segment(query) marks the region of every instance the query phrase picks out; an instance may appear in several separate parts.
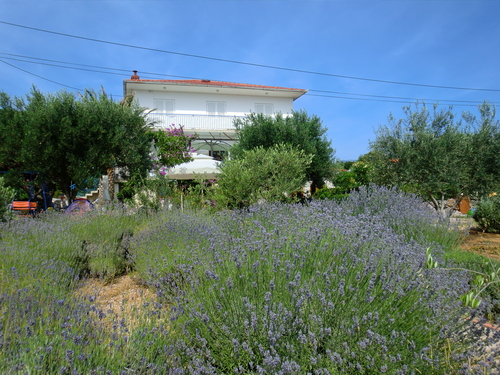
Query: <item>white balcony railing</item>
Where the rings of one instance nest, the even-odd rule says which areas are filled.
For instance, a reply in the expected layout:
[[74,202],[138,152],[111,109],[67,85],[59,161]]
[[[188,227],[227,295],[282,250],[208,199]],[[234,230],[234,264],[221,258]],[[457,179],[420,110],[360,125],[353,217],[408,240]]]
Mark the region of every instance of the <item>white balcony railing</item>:
[[154,128],[161,128],[170,127],[172,124],[176,126],[183,126],[185,130],[191,129],[196,130],[234,130],[235,128],[233,124],[234,119],[239,118],[244,118],[244,116],[232,116],[210,115],[180,115],[160,113],[150,113],[147,117],[149,121],[154,122]]

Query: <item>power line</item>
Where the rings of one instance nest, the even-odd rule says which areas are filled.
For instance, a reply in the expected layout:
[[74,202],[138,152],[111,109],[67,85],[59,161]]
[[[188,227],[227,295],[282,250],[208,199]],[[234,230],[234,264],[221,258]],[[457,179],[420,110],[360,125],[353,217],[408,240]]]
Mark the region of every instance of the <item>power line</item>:
[[[334,91],[309,89],[307,95],[312,96],[332,98],[356,100],[384,102],[391,103],[405,103],[418,101],[433,102],[450,102],[457,106],[476,106],[481,104],[481,101],[459,100],[419,98],[363,94],[340,92]],[[0,52],[0,55],[5,55],[8,57],[2,56],[2,59],[8,59],[16,61],[55,67],[108,74],[123,76],[123,74],[118,72],[123,72],[130,73],[129,69],[112,68],[86,64],[66,62],[57,60],[47,59],[21,55],[12,54]],[[156,76],[164,76],[188,79],[201,79],[198,77],[190,77],[148,72],[143,72],[140,76],[152,75],[152,79]],[[56,82],[22,69],[11,64],[7,64],[13,67],[40,78],[63,86],[80,90],[73,87]],[[337,95],[330,95],[312,94],[309,92],[315,92],[329,94],[339,94]],[[493,104],[500,104],[497,102],[490,102]],[[461,103],[473,103],[471,104],[459,104]],[[359,96],[357,98],[348,96]],[[41,60],[39,61],[31,61],[33,60]],[[377,99],[369,99],[371,98],[379,98]]]
[[[323,97],[330,98],[357,100],[368,101],[384,102],[389,103],[395,103],[410,104],[413,102],[419,101],[428,102],[434,101],[430,99],[410,99],[409,101],[387,100],[380,99],[364,98],[360,98],[340,96],[329,95],[311,94],[306,94],[309,96]],[[453,102],[448,105],[457,106],[476,107],[483,102],[476,102],[476,104],[464,104]],[[493,102],[489,102],[492,104],[498,104]],[[441,102],[438,99],[437,102]]]
[[110,41],[99,39],[80,36],[43,29],[17,24],[4,21],[0,21],[1,24],[47,33],[57,35],[84,40],[106,44],[155,52],[171,54],[175,55],[209,60],[236,64],[277,70],[281,70],[307,74],[357,80],[390,84],[424,87],[446,89],[460,90],[479,91],[500,92],[500,89],[473,88],[424,84],[376,79],[359,77],[342,75],[298,69],[282,67],[270,65],[245,62],[234,60],[178,52],[146,47]]
[[[365,94],[349,93],[333,91],[309,89],[308,92],[314,92],[332,94],[346,95],[359,96],[364,96],[372,98],[380,98],[391,99],[406,100],[417,101],[417,100],[429,102],[442,102],[463,103],[469,103],[478,104],[482,103],[481,101],[463,100],[436,99],[424,98],[398,97],[400,96],[389,96],[381,95]],[[328,97],[327,95],[309,94],[315,96],[323,96]],[[489,102],[495,104],[500,104],[500,102]],[[357,99],[356,97],[351,99]]]
[[[95,72],[107,74],[113,74],[123,76],[125,72],[128,76],[133,69],[125,69],[104,67],[100,66],[77,63],[67,62],[56,60],[33,57],[22,55],[13,54],[0,52],[0,54],[5,56],[1,58],[8,59],[18,61],[31,63],[35,64],[51,66],[64,68],[78,70]],[[146,76],[150,75],[157,76],[173,77],[177,78],[188,79],[199,79],[199,78],[184,76],[164,74],[159,73],[141,72],[141,75]],[[110,70],[123,73],[118,73],[109,72],[101,71],[93,69],[85,69],[74,67],[79,66],[83,67],[101,69]],[[44,61],[48,63],[46,63],[35,61],[29,61],[34,60]],[[51,63],[66,64],[62,65],[51,64]],[[31,60],[23,60],[19,58],[29,59]],[[75,66],[65,66],[70,64]],[[6,56],[14,56],[12,57],[4,57]]]
[[0,63],[1,62],[14,68],[39,78],[47,81],[53,83],[57,84],[61,86],[77,90],[78,91],[83,91],[82,89],[76,88],[72,86],[66,85],[59,82],[54,81],[41,76],[28,71],[18,67],[5,61],[0,59]]
[[[306,94],[309,96],[325,97],[329,98],[346,99],[356,100],[371,101],[384,102],[395,103],[410,104],[406,101],[388,100],[379,99],[358,98],[339,96],[328,95],[312,94]],[[74,89],[78,91],[83,91],[83,89],[76,88],[72,86],[66,85],[59,82],[54,81],[33,73],[6,62],[0,59],[0,61],[10,66],[22,71],[26,73],[37,77],[44,80],[66,87]],[[456,106],[478,106],[471,104],[456,104]],[[118,96],[120,95],[115,95],[111,94],[111,96]],[[409,98],[414,101],[417,99]],[[102,73],[108,73],[107,71]],[[353,94],[347,94],[350,95],[355,95]],[[424,98],[420,100],[425,100]],[[320,91],[322,90],[317,90]],[[361,95],[363,94],[358,94]]]

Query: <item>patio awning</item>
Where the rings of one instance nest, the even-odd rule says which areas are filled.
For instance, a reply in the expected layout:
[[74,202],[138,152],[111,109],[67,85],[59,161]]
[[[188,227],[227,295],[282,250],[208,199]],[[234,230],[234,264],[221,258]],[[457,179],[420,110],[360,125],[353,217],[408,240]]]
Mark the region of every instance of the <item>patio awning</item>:
[[181,180],[194,179],[198,177],[209,179],[214,179],[219,172],[220,174],[218,167],[220,162],[215,160],[211,157],[203,154],[194,153],[192,157],[194,160],[190,162],[180,164],[174,167],[168,169],[167,174],[170,179],[176,179]]

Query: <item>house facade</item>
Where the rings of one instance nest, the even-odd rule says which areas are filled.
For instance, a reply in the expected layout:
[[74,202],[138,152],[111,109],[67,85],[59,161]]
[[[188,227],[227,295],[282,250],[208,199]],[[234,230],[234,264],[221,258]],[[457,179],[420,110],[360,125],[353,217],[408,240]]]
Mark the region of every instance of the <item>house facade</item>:
[[186,134],[197,134],[198,138],[192,145],[199,153],[207,155],[219,160],[225,156],[230,148],[236,141],[236,130],[233,124],[234,118],[242,118],[251,113],[262,113],[268,115],[273,115],[279,112],[284,115],[291,114],[294,108],[294,101],[305,94],[308,90],[300,89],[257,85],[205,80],[157,80],[141,79],[135,70],[130,79],[124,80],[124,96],[133,95],[140,105],[152,110],[149,115],[149,120],[154,121],[157,128],[165,128],[173,125],[182,126]]

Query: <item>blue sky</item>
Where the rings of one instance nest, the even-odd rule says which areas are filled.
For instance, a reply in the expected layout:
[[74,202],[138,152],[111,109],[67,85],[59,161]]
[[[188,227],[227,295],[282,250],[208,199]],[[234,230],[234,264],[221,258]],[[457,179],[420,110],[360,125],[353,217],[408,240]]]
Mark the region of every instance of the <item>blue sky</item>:
[[[320,117],[338,157],[343,160],[352,160],[367,152],[379,124],[386,124],[389,113],[398,118],[402,116],[402,107],[423,99],[429,104],[453,105],[454,112],[470,111],[477,115],[477,104],[484,100],[500,105],[500,1],[494,0],[222,0],[0,0],[0,90],[14,96],[25,96],[33,85],[45,92],[101,87],[118,98],[122,95],[122,83],[136,68],[142,78],[173,79],[184,77],[308,89],[309,93],[295,101],[295,107]],[[277,69],[187,56],[183,54],[283,68]],[[127,47],[122,44],[174,52],[170,53]],[[59,34],[78,36],[88,39],[79,39]],[[51,65],[78,67],[71,69]],[[112,42],[102,43],[90,39]]]

